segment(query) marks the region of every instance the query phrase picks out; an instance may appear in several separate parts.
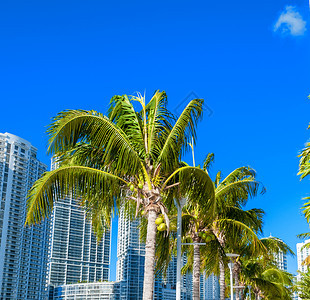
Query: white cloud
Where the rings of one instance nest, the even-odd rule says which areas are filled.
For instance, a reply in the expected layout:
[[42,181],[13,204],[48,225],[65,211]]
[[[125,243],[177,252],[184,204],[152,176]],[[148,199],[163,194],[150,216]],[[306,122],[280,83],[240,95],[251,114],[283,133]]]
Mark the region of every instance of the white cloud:
[[295,6],[286,6],[284,11],[282,12],[275,25],[274,26],[274,32],[280,31],[283,34],[290,34],[294,36],[299,36],[304,34],[306,30],[306,23],[303,19],[299,12],[297,10]]

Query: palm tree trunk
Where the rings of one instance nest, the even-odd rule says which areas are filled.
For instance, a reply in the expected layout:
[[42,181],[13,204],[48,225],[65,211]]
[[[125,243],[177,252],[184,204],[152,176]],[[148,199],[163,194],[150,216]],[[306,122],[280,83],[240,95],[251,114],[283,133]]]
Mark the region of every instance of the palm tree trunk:
[[246,288],[245,283],[246,282],[242,282],[242,281],[238,283],[243,286],[245,287],[243,289],[241,289],[240,298],[240,300],[244,300],[245,298],[245,293],[246,289],[245,286]]
[[148,213],[148,219],[147,232],[145,250],[145,262],[144,275],[143,296],[143,300],[153,300],[154,280],[154,273],[155,255],[156,233],[157,228],[155,222],[157,216],[157,212],[151,208]]
[[[200,300],[200,246],[196,244],[194,244],[193,270],[193,300]],[[198,242],[196,241],[195,241],[193,242]]]
[[219,264],[220,274],[219,278],[220,290],[220,300],[225,300],[225,269],[224,264],[222,260],[221,259]]
[[[233,271],[234,279],[234,286],[239,286],[239,280],[238,271],[238,267],[237,263],[235,263]],[[235,300],[240,300],[240,289],[238,288],[236,289],[235,290]]]
[[[240,300],[240,290],[241,289],[237,288],[235,290],[235,300]],[[234,286],[239,286],[239,282],[238,275],[239,274],[235,273],[234,280]]]
[[244,289],[242,289],[241,292],[240,296],[240,300],[244,300]]

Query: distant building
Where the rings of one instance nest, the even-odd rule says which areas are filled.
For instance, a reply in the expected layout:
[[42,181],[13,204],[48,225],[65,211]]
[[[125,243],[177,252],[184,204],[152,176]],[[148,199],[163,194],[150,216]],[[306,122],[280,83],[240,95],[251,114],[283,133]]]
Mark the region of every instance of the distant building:
[[310,243],[310,239],[309,239],[304,242],[300,243],[297,243],[296,247],[297,249],[297,256],[298,270],[301,272],[306,272],[307,270],[307,266],[303,265],[302,263],[310,254],[310,248],[304,247],[306,244]]
[[[53,212],[50,219],[49,249],[48,260],[48,283],[50,291],[49,296],[52,300],[54,287],[82,282],[90,282],[107,281],[109,277],[110,249],[110,232],[108,229],[104,234],[99,244],[92,228],[91,221],[87,219],[86,213],[79,204],[78,200],[73,197],[69,196],[62,199],[58,199],[54,204]],[[52,169],[58,166],[52,163]]]
[[280,269],[284,271],[287,271],[287,255],[285,254],[281,251],[276,254],[275,255],[275,260],[278,267]]
[[54,300],[60,300],[64,299],[69,300],[75,300],[79,299],[88,300],[119,300],[119,282],[96,282],[94,283],[81,283],[58,286],[59,287],[55,288],[54,295]]
[[219,278],[213,274],[207,277],[204,273],[202,276],[201,274],[200,283],[201,286],[200,291],[200,299],[203,300],[219,300],[220,298],[220,293]]
[[17,300],[32,299],[42,299],[45,297],[46,287],[45,285],[46,277],[47,238],[48,230],[47,222],[42,222],[41,224],[29,227],[24,227],[26,216],[26,199],[28,191],[36,180],[47,170],[47,166],[37,159],[37,149],[29,142],[17,136],[7,133],[0,133],[0,194],[1,198],[0,213],[0,299],[13,299]]
[[[287,255],[282,252],[284,251],[279,251],[278,253],[274,253],[274,261],[277,266],[280,270],[287,271]],[[272,238],[281,241],[280,239],[274,237],[270,234],[269,238]]]
[[139,237],[138,220],[130,220],[126,217],[123,209],[121,209],[119,214],[118,227],[117,258],[118,256],[116,274],[116,280],[120,282],[120,299],[125,300],[138,299],[136,300],[142,299],[144,274],[144,266],[145,252],[144,245],[140,243]]

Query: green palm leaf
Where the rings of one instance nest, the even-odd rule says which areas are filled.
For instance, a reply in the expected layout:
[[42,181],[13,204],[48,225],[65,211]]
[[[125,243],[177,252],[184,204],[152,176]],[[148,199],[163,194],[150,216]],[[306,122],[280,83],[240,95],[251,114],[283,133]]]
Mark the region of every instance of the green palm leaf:
[[[49,152],[55,154],[64,153],[76,146],[79,141],[86,142],[99,149],[103,149],[105,154],[103,164],[108,164],[117,161],[115,168],[123,174],[136,174],[139,169],[141,169],[141,162],[138,154],[129,139],[121,129],[106,117],[99,113],[92,111],[74,110],[70,110],[59,113],[54,119],[54,121],[49,127],[48,132],[50,136],[49,143]],[[128,157],[128,159],[116,159],[119,157]]]
[[173,170],[178,163],[180,159],[184,152],[189,149],[188,143],[190,142],[191,138],[196,139],[196,132],[195,128],[198,121],[202,116],[202,111],[203,99],[194,99],[185,108],[169,133],[165,138],[165,142],[159,154],[158,161],[162,166],[164,170]]
[[27,204],[27,212],[26,224],[38,223],[49,215],[53,208],[53,203],[55,199],[64,197],[70,194],[80,198],[81,197],[81,202],[88,210],[91,209],[97,213],[100,206],[98,203],[98,197],[106,208],[106,212],[110,215],[106,219],[110,216],[114,202],[115,197],[119,198],[121,195],[121,184],[127,184],[127,182],[117,176],[104,171],[98,170],[92,168],[80,166],[63,166],[53,171],[47,172],[38,180],[35,183],[29,192]]

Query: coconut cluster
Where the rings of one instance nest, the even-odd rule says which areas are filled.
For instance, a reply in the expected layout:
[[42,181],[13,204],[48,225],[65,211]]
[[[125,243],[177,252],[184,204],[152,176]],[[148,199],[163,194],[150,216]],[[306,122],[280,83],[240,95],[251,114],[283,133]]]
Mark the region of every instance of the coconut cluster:
[[[163,216],[159,216],[155,221],[155,223],[157,226],[157,230],[160,231],[165,231],[167,230],[167,226],[165,222],[165,220]],[[170,226],[169,230],[172,231],[177,231],[177,228],[175,224],[171,223],[170,222]]]
[[214,234],[209,232],[202,231],[198,233],[198,236],[206,242],[210,242],[211,240],[215,240],[215,238]]

